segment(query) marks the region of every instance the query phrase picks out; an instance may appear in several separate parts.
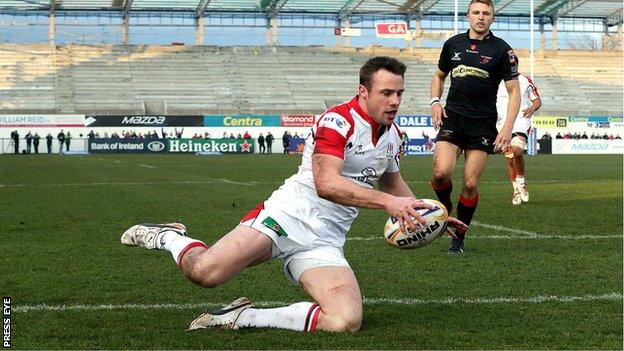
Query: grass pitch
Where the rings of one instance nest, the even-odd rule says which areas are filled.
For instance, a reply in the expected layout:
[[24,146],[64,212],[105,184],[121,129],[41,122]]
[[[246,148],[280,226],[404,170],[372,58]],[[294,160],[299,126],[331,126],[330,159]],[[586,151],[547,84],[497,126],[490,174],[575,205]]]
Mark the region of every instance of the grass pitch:
[[[224,304],[245,295],[265,307],[306,300],[307,296],[283,276],[280,260],[249,269],[224,286],[211,290],[192,285],[178,269],[168,253],[121,246],[119,236],[134,223],[179,220],[187,224],[191,236],[212,243],[234,226],[246,212],[263,200],[298,168],[300,157],[279,155],[200,157],[185,155],[121,155],[64,157],[56,155],[0,155],[0,253],[0,294],[12,297],[11,344],[17,349],[621,349],[623,315],[622,198],[622,156],[539,156],[527,158],[527,180],[532,202],[513,207],[503,157],[491,157],[480,187],[480,202],[466,242],[466,253],[458,256],[447,256],[448,237],[417,250],[401,251],[386,245],[381,236],[387,213],[364,209],[349,234],[345,253],[358,278],[365,300],[363,329],[356,334],[302,333],[272,329],[185,332],[187,324],[205,308]],[[432,162],[430,157],[406,157],[402,163],[402,174],[419,197],[436,198],[429,185]],[[458,198],[462,161],[454,177],[454,199]]]

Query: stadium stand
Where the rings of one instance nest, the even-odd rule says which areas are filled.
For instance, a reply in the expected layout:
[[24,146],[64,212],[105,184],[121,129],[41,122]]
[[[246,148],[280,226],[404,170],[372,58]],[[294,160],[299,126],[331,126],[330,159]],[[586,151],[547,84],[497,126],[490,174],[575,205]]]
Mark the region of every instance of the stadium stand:
[[[436,65],[440,49],[398,49],[374,47],[362,48],[296,47],[257,47],[72,45],[52,47],[45,45],[0,45],[0,92],[2,113],[75,113],[98,114],[139,114],[150,113],[146,105],[162,104],[166,114],[255,113],[318,113],[324,111],[324,100],[344,100],[353,95],[357,80],[356,70],[365,59],[373,55],[389,55],[402,58],[409,66],[406,77],[408,93],[404,98],[402,113],[429,114],[429,83]],[[555,51],[549,52],[538,51],[535,56],[535,79],[543,93],[544,106],[540,115],[557,114],[621,115],[623,108],[622,102],[623,76],[620,52]],[[522,71],[528,75],[528,50],[518,50]]]

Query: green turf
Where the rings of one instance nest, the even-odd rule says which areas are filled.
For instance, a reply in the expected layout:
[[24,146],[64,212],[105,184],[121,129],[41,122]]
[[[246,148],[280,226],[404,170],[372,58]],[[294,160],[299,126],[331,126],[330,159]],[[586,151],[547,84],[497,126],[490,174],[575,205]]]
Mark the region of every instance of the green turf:
[[[300,157],[277,155],[201,157],[186,155],[120,155],[63,157],[56,155],[0,155],[0,220],[2,224],[0,250],[0,294],[13,298],[12,341],[15,349],[620,349],[622,345],[622,228],[622,156],[540,156],[527,158],[527,177],[532,202],[513,207],[503,157],[491,157],[480,187],[480,203],[469,233],[464,256],[447,256],[448,237],[415,251],[401,251],[387,246],[380,237],[387,213],[363,209],[348,237],[379,240],[349,240],[344,251],[359,280],[365,300],[363,329],[356,334],[302,333],[278,330],[254,330],[185,332],[188,322],[205,307],[226,303],[242,295],[270,305],[307,300],[306,295],[283,276],[281,262],[275,261],[247,270],[224,286],[209,291],[187,281],[167,253],[121,246],[119,238],[124,229],[137,222],[181,220],[188,225],[191,236],[211,243],[233,227],[246,212],[267,197],[288,176],[296,171]],[[419,197],[436,198],[429,185],[432,162],[431,157],[407,157],[402,162],[403,175]],[[463,162],[459,162],[454,180],[457,198]],[[129,304],[156,305],[151,308],[138,308]],[[117,306],[110,310],[97,305]],[[581,299],[561,301],[568,296]]]

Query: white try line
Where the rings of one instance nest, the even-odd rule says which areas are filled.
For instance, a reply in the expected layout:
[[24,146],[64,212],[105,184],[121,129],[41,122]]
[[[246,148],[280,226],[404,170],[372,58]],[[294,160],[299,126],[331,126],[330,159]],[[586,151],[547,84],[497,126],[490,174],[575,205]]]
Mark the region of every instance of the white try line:
[[158,167],[154,166],[145,164],[139,164],[139,166],[148,168],[152,169],[156,169]]
[[[618,238],[622,239],[623,235],[599,235],[587,234],[574,236],[558,234],[559,233],[549,234],[544,234],[518,229],[484,223],[477,221],[472,221],[471,225],[506,232],[522,235],[520,237],[516,236],[501,235],[495,236],[489,236],[489,238],[501,238],[499,239],[512,238],[537,239],[569,239],[573,240],[594,239],[609,239]],[[486,237],[485,235],[480,237]]]
[[[504,240],[531,239],[548,239],[571,240],[589,240],[612,239],[624,239],[624,235],[592,235],[594,234],[576,235],[548,234],[544,234],[512,228],[484,223],[476,221],[472,221],[471,226],[481,227],[498,231],[512,233],[512,235],[472,235],[468,234],[469,239],[500,239]],[[381,240],[382,236],[376,237],[351,237],[347,236],[346,241],[364,241]]]
[[[621,292],[613,292],[600,295],[564,296],[548,295],[540,295],[532,297],[504,297],[482,298],[457,298],[435,299],[401,298],[364,298],[364,305],[407,305],[440,304],[444,305],[453,304],[498,304],[554,302],[559,303],[579,302],[602,301],[620,301],[624,298]],[[222,302],[208,302],[204,303],[190,303],[178,304],[174,303],[164,304],[124,304],[92,305],[48,305],[44,304],[36,305],[25,305],[23,306],[15,305],[12,310],[17,313],[37,312],[46,311],[86,311],[109,310],[149,310],[172,309],[186,310],[187,309],[203,309],[215,306],[219,306],[227,304]],[[296,302],[270,301],[258,301],[253,303],[259,307],[275,307],[289,305]]]

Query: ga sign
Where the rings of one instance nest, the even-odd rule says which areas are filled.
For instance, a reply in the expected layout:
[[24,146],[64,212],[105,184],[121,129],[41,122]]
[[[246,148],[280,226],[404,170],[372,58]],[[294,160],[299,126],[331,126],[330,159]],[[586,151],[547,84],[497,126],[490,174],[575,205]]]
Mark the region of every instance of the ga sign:
[[381,38],[404,38],[408,31],[408,27],[406,22],[397,22],[393,23],[375,23],[376,35]]

